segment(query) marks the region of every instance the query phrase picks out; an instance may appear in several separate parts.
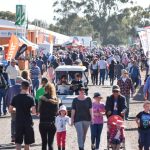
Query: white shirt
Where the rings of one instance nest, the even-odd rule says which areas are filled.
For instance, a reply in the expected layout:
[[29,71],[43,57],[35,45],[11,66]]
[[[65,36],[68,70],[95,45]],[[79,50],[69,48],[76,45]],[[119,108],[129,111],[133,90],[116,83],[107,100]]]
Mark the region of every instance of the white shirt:
[[99,64],[99,68],[102,69],[106,69],[107,67],[107,62],[104,60],[100,60],[98,64]]
[[18,66],[16,64],[14,67],[11,65],[9,65],[6,70],[6,72],[7,72],[10,79],[16,79],[16,77],[20,75],[20,70]]
[[57,116],[55,120],[55,124],[57,132],[62,132],[67,130],[67,124],[71,125],[71,120],[68,116],[60,117],[62,116]]
[[98,63],[94,64],[91,64],[91,68],[94,70],[98,69]]
[[58,85],[58,89],[57,92],[59,92],[61,94],[68,94],[69,90],[69,86],[67,85]]

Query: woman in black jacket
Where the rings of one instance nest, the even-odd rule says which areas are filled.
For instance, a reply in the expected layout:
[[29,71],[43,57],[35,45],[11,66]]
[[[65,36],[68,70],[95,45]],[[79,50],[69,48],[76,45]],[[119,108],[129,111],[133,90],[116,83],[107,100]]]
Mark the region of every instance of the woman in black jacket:
[[55,125],[55,118],[57,114],[58,108],[58,101],[56,97],[56,90],[53,84],[49,83],[45,86],[45,94],[41,97],[39,105],[40,120],[39,129],[41,135],[42,143],[42,150],[47,150],[47,143],[48,145],[48,150],[53,150],[53,143],[56,130]]

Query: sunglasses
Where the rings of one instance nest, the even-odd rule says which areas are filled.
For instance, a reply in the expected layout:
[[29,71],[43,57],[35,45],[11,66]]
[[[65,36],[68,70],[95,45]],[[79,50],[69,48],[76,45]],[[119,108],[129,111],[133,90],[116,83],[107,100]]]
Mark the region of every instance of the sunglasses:
[[113,91],[113,93],[119,93],[119,91]]

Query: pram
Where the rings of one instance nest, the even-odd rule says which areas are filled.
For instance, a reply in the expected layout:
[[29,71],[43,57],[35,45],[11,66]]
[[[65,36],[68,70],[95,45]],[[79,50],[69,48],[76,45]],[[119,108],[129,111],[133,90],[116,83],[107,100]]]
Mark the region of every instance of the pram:
[[[115,127],[116,129],[116,125],[114,125],[114,123],[117,124],[118,121],[121,121],[122,123],[123,119],[118,115],[113,115],[108,118],[107,127],[107,150],[113,149],[112,148],[111,144],[109,140],[110,138],[110,134]],[[123,140],[120,144],[120,149],[125,150],[126,150],[125,145],[125,140]]]

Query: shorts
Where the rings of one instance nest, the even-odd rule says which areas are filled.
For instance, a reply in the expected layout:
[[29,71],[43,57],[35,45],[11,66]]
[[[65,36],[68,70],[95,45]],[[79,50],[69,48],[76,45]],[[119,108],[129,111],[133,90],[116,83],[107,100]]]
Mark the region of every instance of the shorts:
[[113,144],[117,145],[121,143],[122,141],[118,139],[113,139],[111,142],[111,144]]
[[29,145],[35,142],[34,133],[33,126],[31,125],[16,125],[16,131],[15,142],[18,144],[22,144],[24,140],[24,143],[27,145]]

